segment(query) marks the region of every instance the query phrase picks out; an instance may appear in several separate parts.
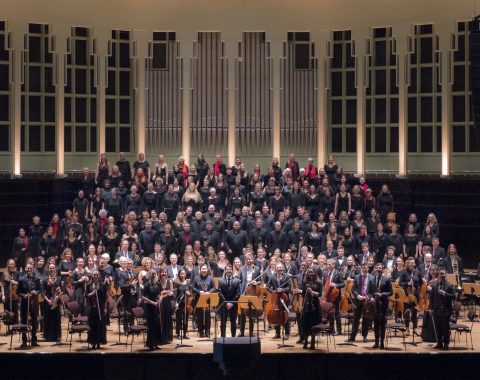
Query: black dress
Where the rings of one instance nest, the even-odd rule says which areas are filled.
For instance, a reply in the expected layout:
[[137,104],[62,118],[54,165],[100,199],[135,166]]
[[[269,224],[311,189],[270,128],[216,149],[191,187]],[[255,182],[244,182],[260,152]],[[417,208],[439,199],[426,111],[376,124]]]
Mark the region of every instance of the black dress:
[[87,275],[86,271],[80,272],[75,269],[71,274],[72,282],[73,287],[74,285],[74,290],[72,300],[77,301],[80,306],[81,315],[85,315],[85,288],[86,290],[85,282],[80,282],[81,277]]
[[[303,333],[305,337],[312,335],[312,327],[320,323],[321,319],[319,299],[322,293],[322,283],[319,281],[314,283],[310,283],[302,282],[302,296],[304,301],[303,308],[301,316],[303,320]],[[319,297],[314,297],[310,294],[307,294],[307,288],[311,288],[315,292],[319,293]]]
[[[43,333],[45,341],[54,342],[61,340],[61,308],[59,304],[52,310],[52,306],[45,302],[46,306],[43,311],[44,312],[43,329]],[[50,281],[49,278],[43,279],[41,282],[41,290],[43,295],[51,301],[53,302],[56,296],[59,296],[61,285],[61,279],[58,275],[54,280]]]
[[[147,303],[145,305],[147,326],[149,329],[147,334],[147,338],[146,345],[151,349],[160,344],[162,339],[162,334],[160,326],[159,314],[159,310],[158,306]],[[145,286],[143,292],[143,296],[151,301],[156,302],[160,294],[161,288],[159,284],[157,283],[148,282]]]
[[41,247],[41,243],[43,234],[43,227],[40,225],[34,225],[36,224],[29,226],[30,248],[30,255],[34,257],[40,256],[42,251]]
[[[162,299],[160,307],[161,311],[161,316],[160,314],[161,322],[161,343],[164,344],[172,342],[173,338],[173,331],[172,308],[172,297],[170,296],[164,295]],[[159,284],[160,288],[160,292],[167,290],[173,289],[173,285],[172,280],[168,279],[167,280],[164,288],[160,280]]]
[[83,250],[84,248],[82,242],[76,238],[72,241],[68,238],[67,237],[64,241],[63,249],[67,248],[71,249],[73,255],[73,259],[75,260],[80,257],[83,257]]
[[[87,286],[87,308],[88,322],[90,329],[88,333],[88,343],[92,345],[106,344],[106,321],[105,308],[107,297],[107,292],[106,285],[101,282],[97,284],[92,283]],[[95,288],[97,291],[95,294],[91,295]]]
[[419,239],[418,235],[415,234],[411,235],[406,234],[405,233],[404,238],[405,249],[408,257],[415,257],[417,244],[418,246]]

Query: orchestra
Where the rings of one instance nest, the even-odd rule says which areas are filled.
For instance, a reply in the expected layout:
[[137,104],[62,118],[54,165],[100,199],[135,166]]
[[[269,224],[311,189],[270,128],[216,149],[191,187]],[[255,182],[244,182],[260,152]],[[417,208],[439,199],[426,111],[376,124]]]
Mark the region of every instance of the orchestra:
[[[32,249],[35,242],[23,228],[14,242],[14,253],[1,277],[1,300],[4,306],[3,322],[8,326],[19,321],[31,327],[30,336],[22,334],[22,348],[38,346],[39,315],[43,317],[42,334],[45,341],[58,342],[62,335],[63,310],[71,300],[78,303],[80,315],[88,317],[88,343],[95,350],[106,344],[111,314],[115,316],[126,335],[135,323],[133,308],[142,308],[148,330],[145,346],[152,351],[177,339],[189,339],[192,331],[200,338],[211,337],[212,319],[220,322],[220,337],[235,336],[255,336],[255,324],[264,323],[264,337],[274,328],[272,339],[288,339],[298,331],[297,344],[315,350],[315,325],[327,324],[332,335],[342,335],[342,320],[350,315],[352,324],[347,337],[349,343],[354,342],[360,326],[363,342],[367,344],[369,331],[373,329],[374,349],[385,349],[387,318],[405,323],[407,337],[412,326],[414,335],[418,337],[419,315],[422,311],[422,337],[425,342],[436,340],[438,348],[448,349],[450,337],[448,321],[452,312],[452,303],[461,291],[464,263],[452,243],[445,254],[437,235],[432,239],[433,247],[416,245],[414,235],[422,231],[419,223],[407,225],[404,245],[398,235],[399,228],[392,216],[381,219],[373,207],[367,218],[363,219],[363,210],[353,210],[353,203],[360,208],[358,188],[352,197],[344,183],[329,183],[329,177],[313,178],[306,185],[290,180],[291,189],[271,177],[251,184],[235,181],[218,193],[213,174],[205,205],[190,202],[185,208],[179,202],[155,209],[128,206],[124,219],[109,214],[100,205],[99,218],[91,218],[88,205],[83,219],[68,210],[64,219],[52,218],[48,238],[66,242],[47,248],[48,254]],[[315,212],[324,208],[314,200],[335,192],[337,197],[329,215]],[[253,310],[238,304],[242,296],[257,297],[261,308]],[[182,184],[168,185],[169,198],[178,193]],[[82,194],[96,204],[104,189],[97,194]],[[193,177],[188,175],[189,191],[193,194],[197,191]],[[400,302],[392,297],[401,290],[407,302]],[[133,184],[129,198],[137,198],[138,186]],[[446,279],[447,273],[455,278],[457,288]],[[242,198],[243,208],[230,205]],[[106,240],[115,235],[124,236],[115,242]],[[34,225],[38,228],[40,220],[36,217]],[[329,312],[322,315],[326,304]],[[33,264],[32,251],[37,256]]]

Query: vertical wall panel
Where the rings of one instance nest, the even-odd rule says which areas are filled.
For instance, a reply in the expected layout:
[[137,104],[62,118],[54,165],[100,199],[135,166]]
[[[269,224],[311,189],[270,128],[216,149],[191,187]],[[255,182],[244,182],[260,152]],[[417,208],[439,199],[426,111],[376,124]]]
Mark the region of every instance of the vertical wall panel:
[[237,144],[236,153],[248,164],[254,165],[253,161],[249,162],[249,157],[253,156],[272,157],[272,121],[271,116],[273,104],[272,99],[271,68],[272,62],[269,42],[265,41],[265,32],[244,32],[239,47],[239,55],[236,60],[236,130]]
[[191,92],[191,155],[195,158],[199,153],[203,153],[208,157],[212,157],[218,152],[226,156],[227,151],[228,107],[227,80],[227,60],[224,56],[224,45],[222,41],[220,32],[198,32],[198,40],[194,44],[194,53],[191,64],[192,85]]
[[159,43],[165,44],[166,66],[162,67],[154,63],[154,57],[148,58],[146,64],[146,74],[147,94],[146,98],[147,140],[147,151],[149,155],[156,155],[161,153],[167,156],[174,157],[178,157],[182,149],[182,85],[181,80],[182,60],[179,56],[179,43],[172,40],[161,42],[152,42],[151,45]]
[[[284,42],[283,56],[281,60],[281,118],[280,118],[282,157],[286,157],[293,152],[300,158],[300,165],[304,164],[306,157],[311,156],[316,157],[317,129],[317,59],[314,53],[314,42],[296,39],[299,33],[289,32],[289,41]],[[296,51],[297,45],[304,45],[299,49],[308,51],[308,54],[304,60],[300,51]]]

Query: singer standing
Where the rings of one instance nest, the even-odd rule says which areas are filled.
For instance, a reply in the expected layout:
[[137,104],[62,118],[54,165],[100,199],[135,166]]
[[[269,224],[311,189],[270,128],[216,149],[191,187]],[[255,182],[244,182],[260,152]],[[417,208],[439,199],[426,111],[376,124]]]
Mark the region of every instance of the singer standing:
[[442,267],[438,273],[438,280],[431,285],[430,306],[432,310],[433,320],[436,332],[437,344],[434,348],[448,350],[450,339],[450,328],[449,324],[452,311],[452,302],[455,297],[455,290],[453,285],[446,280],[446,270]]

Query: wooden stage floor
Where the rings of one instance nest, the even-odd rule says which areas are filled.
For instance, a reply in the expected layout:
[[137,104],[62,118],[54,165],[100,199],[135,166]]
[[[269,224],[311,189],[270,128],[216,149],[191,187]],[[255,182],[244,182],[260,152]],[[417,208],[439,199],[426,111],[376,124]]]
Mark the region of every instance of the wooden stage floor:
[[[405,338],[407,343],[404,347],[401,335],[393,336],[388,342],[388,346],[386,350],[372,349],[374,338],[373,330],[368,333],[368,343],[364,343],[360,333],[358,335],[354,346],[344,344],[347,337],[345,333],[346,329],[343,325],[344,334],[335,337],[335,345],[332,336],[327,349],[326,337],[317,337],[318,342],[316,350],[304,350],[302,345],[295,343],[298,338],[296,324],[292,325],[292,332],[289,339],[284,343],[294,347],[277,348],[282,343],[281,339],[273,340],[274,330],[263,332],[263,321],[259,325],[260,332],[261,350],[262,354],[297,354],[328,353],[368,353],[372,354],[407,353],[445,353],[433,348],[434,343],[422,342],[421,337],[415,336],[416,345],[412,345],[412,335]],[[113,320],[107,331],[107,343],[99,350],[87,350],[86,334],[82,334],[80,340],[78,334],[74,335],[72,346],[68,345],[71,337],[66,334],[67,323],[63,317],[62,327],[63,341],[64,345],[55,346],[53,342],[47,342],[43,341],[41,332],[36,333],[39,339],[39,347],[33,347],[25,349],[20,349],[19,335],[13,335],[13,349],[10,351],[10,335],[6,335],[5,327],[2,323],[0,335],[0,353],[47,353],[88,353],[92,354],[103,353],[129,353],[131,348],[129,344],[125,346],[126,336],[122,334],[120,338],[121,345],[112,345],[118,341],[118,324]],[[190,339],[182,342],[194,347],[175,348],[181,341],[175,338],[171,344],[163,345],[151,354],[159,353],[212,354],[213,350],[213,343],[199,338],[197,332],[189,331]],[[465,334],[460,335],[460,338],[456,340],[455,348],[452,340],[449,352],[454,353],[468,352],[473,353],[480,353],[480,322],[473,322],[473,340],[474,350],[471,349],[469,336],[467,346]],[[144,353],[149,352],[144,347],[142,336],[135,336],[131,352]],[[458,322],[470,326],[471,322],[461,316]],[[214,336],[214,326],[212,322],[212,341]],[[227,337],[231,335],[227,324]]]

